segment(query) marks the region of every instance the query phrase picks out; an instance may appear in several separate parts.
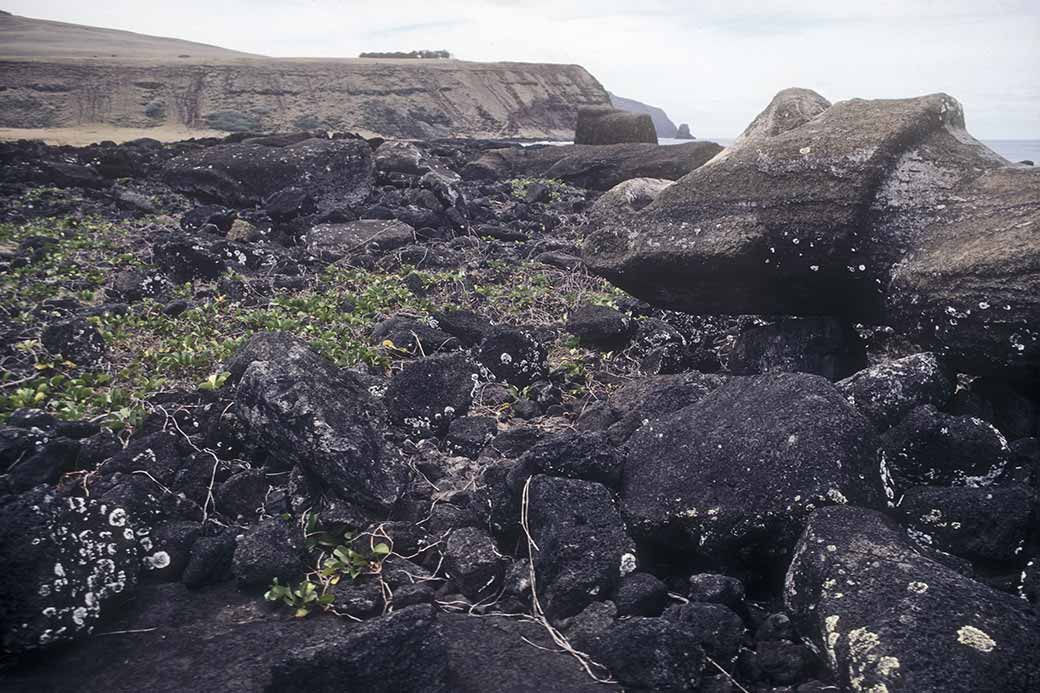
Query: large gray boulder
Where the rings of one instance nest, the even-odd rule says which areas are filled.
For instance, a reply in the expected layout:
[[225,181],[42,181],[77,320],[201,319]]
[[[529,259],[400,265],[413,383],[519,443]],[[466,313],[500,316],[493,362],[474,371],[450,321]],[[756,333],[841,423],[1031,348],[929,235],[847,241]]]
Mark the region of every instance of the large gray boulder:
[[623,219],[633,219],[643,209],[655,200],[663,190],[674,184],[673,180],[650,178],[634,178],[618,184],[599,197],[589,210],[589,222],[591,226],[597,227]]
[[597,190],[607,190],[624,181],[636,178],[652,178],[677,180],[706,163],[723,149],[719,144],[698,141],[679,145],[665,146],[643,143],[634,143],[610,145],[570,145],[497,149],[484,152],[478,159],[466,165],[462,172],[463,178],[470,180],[496,180],[527,177],[558,179],[576,186]]
[[801,634],[810,638],[821,652],[843,690],[930,693],[1036,690],[1040,677],[1040,661],[1034,656],[1040,644],[1040,621],[1029,604],[974,581],[918,552],[901,529],[878,512],[851,507],[831,507],[818,510],[809,520],[785,579],[784,602]]
[[945,93],[907,99],[840,102],[813,115],[826,102],[800,91],[781,93],[739,143],[666,190],[634,218],[602,226],[585,241],[585,262],[617,285],[654,304],[695,313],[833,315],[864,321],[888,321],[961,368],[979,372],[1040,364],[1040,242],[1030,230],[1040,223],[1040,170],[1012,166],[966,133],[962,106]]
[[197,198],[235,206],[252,206],[288,187],[305,187],[316,200],[319,211],[324,211],[354,205],[364,200],[371,188],[373,169],[371,147],[363,140],[346,139],[330,140],[313,138],[285,146],[274,146],[252,143],[232,143],[216,145],[187,153],[170,160],[164,167],[162,179],[174,189]]
[[[894,267],[886,296],[885,319],[918,336],[920,341],[956,366],[974,373],[1033,374],[1040,368],[1040,233],[1040,169],[1030,167],[992,168],[936,198],[935,212],[920,212],[915,220],[912,208],[894,216],[889,229],[917,222],[920,241],[913,244],[907,256]],[[930,194],[916,157],[907,154],[901,160],[896,174],[910,177],[911,194],[918,198]],[[888,198],[889,207],[899,203],[905,208],[911,204],[903,191]],[[984,167],[986,160],[967,162],[973,167]],[[940,174],[950,178],[949,168]]]
[[750,139],[765,138],[776,136],[801,125],[811,120],[833,105],[819,94],[812,90],[800,88],[788,88],[777,93],[769,104],[749,125],[736,140],[735,144],[741,144]]
[[804,374],[771,374],[730,380],[688,407],[649,421],[628,440],[621,492],[622,506],[628,528],[635,538],[673,551],[688,550],[728,563],[779,564],[793,548],[810,513],[820,506],[847,502],[877,507],[885,504],[877,437],[868,421],[851,407],[825,378]]
[[604,145],[634,142],[658,143],[656,130],[649,114],[618,110],[611,108],[583,108],[578,110],[575,138],[575,144]]

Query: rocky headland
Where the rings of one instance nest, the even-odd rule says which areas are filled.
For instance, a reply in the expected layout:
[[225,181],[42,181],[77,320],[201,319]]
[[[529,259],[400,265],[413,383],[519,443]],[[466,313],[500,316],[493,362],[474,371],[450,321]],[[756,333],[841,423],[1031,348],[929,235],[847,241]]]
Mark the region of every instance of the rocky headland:
[[519,63],[483,63],[449,59],[346,59],[270,58],[184,41],[0,14],[0,128],[59,130],[103,126],[131,131],[152,130],[155,139],[168,139],[164,132],[349,131],[375,136],[422,139],[443,137],[557,139],[572,139],[579,107],[610,107],[609,95],[594,77],[578,65]]

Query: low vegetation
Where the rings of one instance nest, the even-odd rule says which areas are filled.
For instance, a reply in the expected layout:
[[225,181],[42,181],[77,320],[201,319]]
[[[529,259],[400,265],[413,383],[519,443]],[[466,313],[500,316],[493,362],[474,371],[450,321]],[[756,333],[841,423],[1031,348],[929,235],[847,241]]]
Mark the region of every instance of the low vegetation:
[[[365,366],[386,372],[404,355],[393,345],[373,343],[370,337],[373,327],[388,316],[403,313],[425,318],[437,310],[461,308],[475,309],[495,322],[518,325],[554,325],[579,303],[611,303],[619,292],[597,278],[532,262],[485,261],[480,268],[429,272],[405,265],[383,270],[337,265],[326,266],[303,289],[272,289],[229,272],[216,282],[180,285],[175,292],[189,307],[174,316],[155,300],[143,299],[122,310],[100,309],[107,299],[104,285],[113,273],[125,270],[152,270],[149,243],[141,236],[154,220],[118,223],[93,219],[64,218],[0,225],[0,247],[32,242],[40,247],[40,260],[0,275],[0,305],[15,349],[0,365],[0,416],[24,407],[40,408],[64,419],[94,419],[116,429],[135,426],[145,412],[145,402],[159,392],[196,389],[214,390],[224,383],[221,365],[250,334],[265,330],[290,332],[307,340],[322,354],[341,367]],[[88,320],[100,331],[108,348],[104,368],[90,371],[46,352],[39,339],[39,325],[62,314],[71,302],[99,308]],[[550,355],[551,364],[579,377],[584,371],[585,351],[566,338],[558,339]],[[414,274],[423,285],[417,296],[402,280]]]

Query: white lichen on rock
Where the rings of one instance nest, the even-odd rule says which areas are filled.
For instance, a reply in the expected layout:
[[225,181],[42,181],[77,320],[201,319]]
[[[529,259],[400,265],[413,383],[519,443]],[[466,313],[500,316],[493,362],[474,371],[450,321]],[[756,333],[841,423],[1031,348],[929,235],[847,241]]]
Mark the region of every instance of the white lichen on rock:
[[971,625],[966,625],[957,630],[957,641],[961,644],[971,647],[981,652],[988,653],[992,651],[996,646],[996,642],[987,634],[981,630]]

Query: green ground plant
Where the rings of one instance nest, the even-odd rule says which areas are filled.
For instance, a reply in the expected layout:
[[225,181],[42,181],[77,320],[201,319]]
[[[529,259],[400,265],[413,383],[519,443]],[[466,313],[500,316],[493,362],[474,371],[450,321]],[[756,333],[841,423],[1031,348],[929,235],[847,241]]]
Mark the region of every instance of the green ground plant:
[[[0,275],[0,309],[15,335],[13,352],[0,366],[0,418],[19,407],[37,407],[65,419],[93,419],[116,430],[137,425],[146,411],[146,401],[161,391],[219,390],[227,379],[220,365],[254,332],[269,330],[288,331],[311,343],[317,351],[341,367],[365,366],[386,372],[408,355],[392,345],[373,344],[370,337],[376,323],[401,312],[421,318],[441,309],[472,308],[496,323],[528,326],[557,324],[575,306],[584,302],[611,304],[620,293],[599,279],[580,271],[567,271],[532,262],[509,263],[496,260],[459,270],[430,272],[406,266],[385,270],[333,265],[318,270],[303,290],[269,289],[260,294],[248,289],[241,298],[223,294],[224,282],[186,283],[174,288],[174,296],[190,301],[190,308],[175,317],[166,314],[161,303],[148,299],[134,303],[127,312],[102,312],[89,318],[107,343],[105,366],[92,371],[50,356],[38,341],[41,326],[56,315],[47,306],[69,299],[94,308],[105,303],[105,284],[115,272],[129,269],[152,270],[147,232],[149,221],[119,223],[94,219],[50,219],[22,224],[0,224],[0,247],[11,247],[33,237],[45,249],[35,261]],[[549,361],[580,376],[580,356],[570,348],[553,348]],[[425,291],[415,296],[401,280],[412,272],[420,278]],[[224,279],[243,280],[231,272]]]

